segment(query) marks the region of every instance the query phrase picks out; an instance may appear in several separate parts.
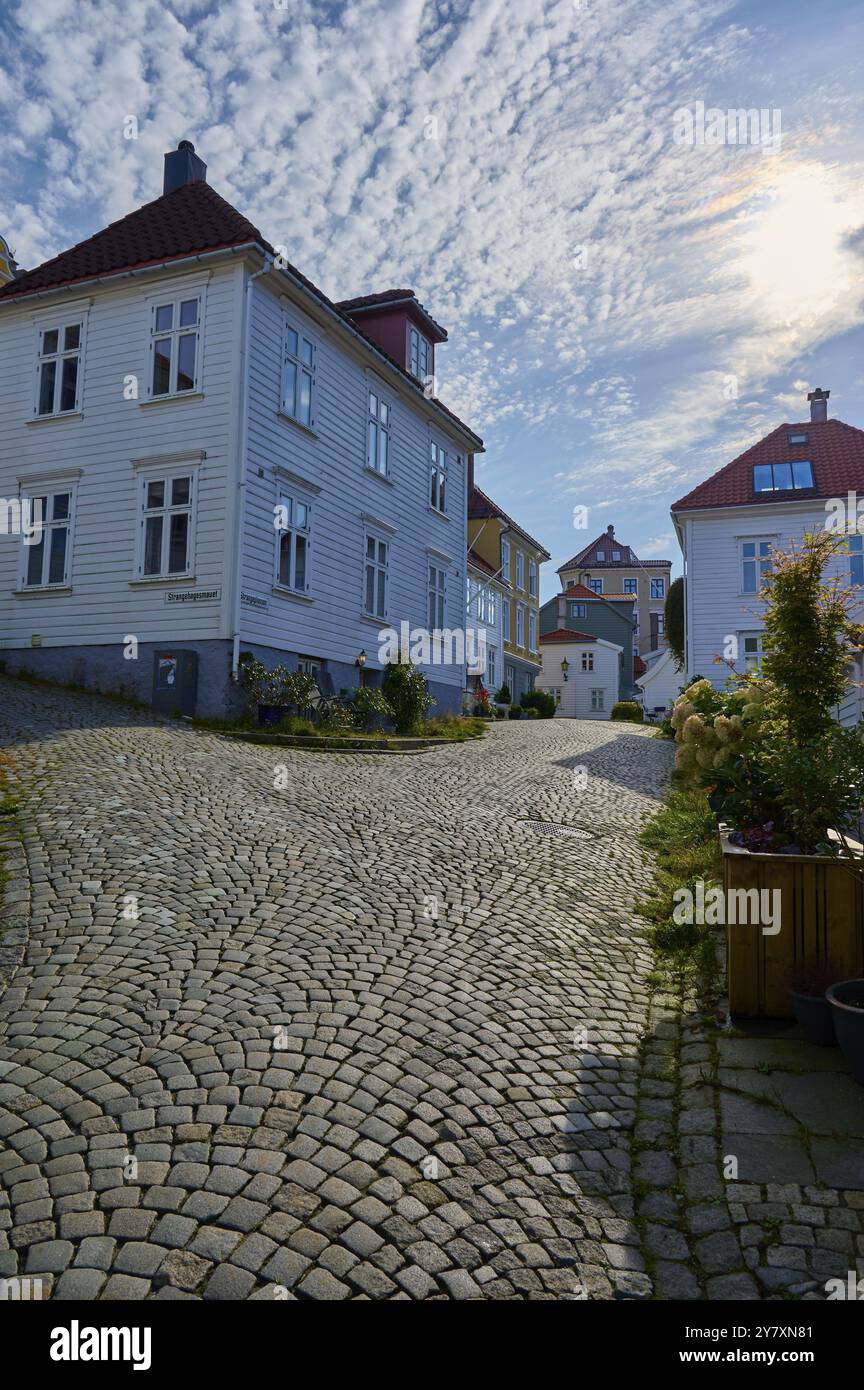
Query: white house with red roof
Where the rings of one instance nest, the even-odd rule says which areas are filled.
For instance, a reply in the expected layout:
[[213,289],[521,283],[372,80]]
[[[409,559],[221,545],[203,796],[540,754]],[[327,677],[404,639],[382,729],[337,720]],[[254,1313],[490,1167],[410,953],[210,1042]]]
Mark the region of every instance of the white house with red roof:
[[[808,395],[812,417],[804,423],[783,424],[672,505],[671,514],[684,556],[686,673],[703,676],[720,689],[732,668],[739,672],[756,667],[761,659],[764,603],[760,598],[760,575],[769,568],[772,548],[784,549],[807,531],[821,530],[838,506],[847,507],[850,492],[864,498],[864,431],[827,416],[828,392],[818,388]],[[864,586],[864,535],[848,534],[849,554],[837,558],[831,569],[855,586]],[[856,723],[862,716],[861,690],[851,684],[848,698],[836,713],[844,723]],[[850,677],[862,679],[860,660]]]
[[610,524],[607,529],[558,568],[562,588],[565,592],[573,585],[582,584],[605,598],[632,597],[635,601],[635,643],[638,653],[648,661],[668,645],[664,630],[665,604],[671,578],[671,559],[640,560],[633,548],[616,537],[614,525]]
[[[187,141],[165,156],[163,195],[34,270],[0,269],[0,432],[0,500],[43,514],[38,535],[0,534],[0,649],[8,670],[22,669],[217,716],[237,704],[236,677],[243,652],[316,674],[325,692],[356,686],[363,662],[367,684],[381,679],[383,643],[389,631],[440,628],[462,633],[465,626],[468,462],[483,442],[434,396],[435,351],[447,336],[408,289],[333,303],[206,182],[206,166]],[[440,711],[460,710],[466,669],[451,646],[452,661],[423,668]]]
[[565,627],[549,631],[540,636],[541,669],[536,678],[535,687],[553,694],[556,700],[556,717],[591,719],[608,719],[612,708],[619,698],[620,667],[623,653],[622,646],[592,634]]

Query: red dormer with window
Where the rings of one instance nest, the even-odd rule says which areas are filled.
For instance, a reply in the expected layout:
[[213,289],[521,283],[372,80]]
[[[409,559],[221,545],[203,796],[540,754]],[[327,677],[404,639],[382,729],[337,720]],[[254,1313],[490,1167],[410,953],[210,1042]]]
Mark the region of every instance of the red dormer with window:
[[434,353],[436,344],[447,341],[447,332],[424,310],[412,289],[392,289],[376,295],[369,295],[339,302],[336,307],[353,321],[359,329],[401,367],[423,384],[435,377]]

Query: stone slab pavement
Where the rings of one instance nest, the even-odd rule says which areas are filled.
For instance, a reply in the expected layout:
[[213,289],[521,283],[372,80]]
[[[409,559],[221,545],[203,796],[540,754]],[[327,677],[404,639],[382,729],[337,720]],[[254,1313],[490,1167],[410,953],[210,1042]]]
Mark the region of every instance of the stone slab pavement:
[[[634,1209],[630,1164],[639,1050],[649,1005],[651,960],[633,904],[648,885],[635,830],[655,808],[672,751],[643,730],[586,720],[505,723],[482,742],[406,758],[311,753],[241,744],[99,699],[0,678],[0,734],[22,804],[5,915],[8,984],[0,1013],[0,1276],[38,1279],[54,1299],[565,1299],[651,1296]],[[529,820],[583,828],[585,837],[535,833]]]

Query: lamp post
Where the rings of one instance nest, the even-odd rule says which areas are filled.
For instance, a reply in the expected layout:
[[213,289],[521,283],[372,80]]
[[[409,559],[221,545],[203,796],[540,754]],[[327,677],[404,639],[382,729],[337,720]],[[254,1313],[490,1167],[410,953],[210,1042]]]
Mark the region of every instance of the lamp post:
[[367,657],[365,650],[361,650],[355,659],[355,665],[358,669],[359,673],[359,687],[363,689],[364,683],[364,670]]
[[564,681],[566,682],[568,678],[569,662],[566,657],[561,661],[561,669]]

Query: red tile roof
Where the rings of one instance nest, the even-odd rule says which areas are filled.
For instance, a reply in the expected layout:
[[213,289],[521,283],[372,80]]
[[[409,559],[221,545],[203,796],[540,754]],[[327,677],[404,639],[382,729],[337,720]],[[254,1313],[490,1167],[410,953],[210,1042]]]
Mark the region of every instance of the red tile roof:
[[[671,567],[671,560],[639,560],[632,548],[619,540],[607,530],[557,569],[557,574],[578,567],[592,570],[596,568],[605,569],[643,567]],[[621,553],[622,558],[618,560],[607,559],[597,560],[597,551],[609,557],[613,549]]]
[[[185,184],[143,206],[57,256],[0,287],[0,304],[27,294],[67,287],[124,271],[147,268],[194,255],[255,243],[274,256],[275,250],[255,226],[203,180]],[[365,334],[359,324],[287,261],[284,268],[319,302],[337,314],[346,324],[405,378],[415,390],[420,390],[414,378]],[[482,440],[436,397],[431,403],[476,441],[476,452],[482,451]]]
[[598,640],[596,636],[569,629],[565,628],[553,630],[540,636],[540,643],[553,642],[594,642]]
[[0,300],[10,299],[41,289],[51,289],[125,270],[147,266],[199,253],[255,242],[272,252],[259,230],[204,181],[184,185],[150,202],[31,271],[27,271],[0,289]]
[[544,547],[522,528],[483,492],[475,486],[469,494],[468,501],[468,518],[499,518],[507,523],[508,527],[518,533],[530,545],[538,550],[545,559],[551,558],[549,552]]
[[[781,425],[672,505],[672,512],[699,508],[753,505],[770,505],[777,502],[845,496],[848,491],[864,489],[864,431],[836,419]],[[757,464],[808,461],[812,464],[814,488],[755,494],[752,468]],[[807,434],[807,442],[796,446],[789,443],[789,434]]]

